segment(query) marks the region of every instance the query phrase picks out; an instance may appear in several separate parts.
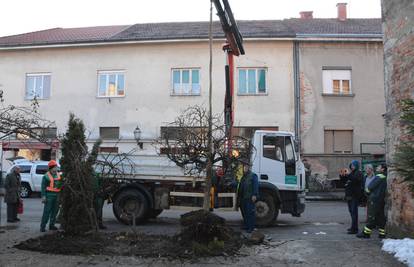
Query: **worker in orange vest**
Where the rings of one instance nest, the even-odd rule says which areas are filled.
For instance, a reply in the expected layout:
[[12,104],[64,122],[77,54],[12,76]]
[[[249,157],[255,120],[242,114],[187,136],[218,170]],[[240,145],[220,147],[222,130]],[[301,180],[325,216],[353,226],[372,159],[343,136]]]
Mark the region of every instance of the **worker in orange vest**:
[[51,160],[48,164],[49,171],[44,175],[42,179],[41,190],[42,203],[44,204],[44,208],[40,228],[40,232],[45,232],[46,225],[49,220],[49,230],[58,230],[55,226],[56,217],[59,209],[58,196],[61,190],[62,186],[62,179],[58,171],[58,166],[56,160]]

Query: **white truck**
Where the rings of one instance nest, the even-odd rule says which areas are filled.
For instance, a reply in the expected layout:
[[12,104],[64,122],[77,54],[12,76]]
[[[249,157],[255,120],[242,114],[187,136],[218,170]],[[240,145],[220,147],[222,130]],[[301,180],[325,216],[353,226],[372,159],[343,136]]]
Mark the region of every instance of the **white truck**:
[[[264,226],[271,225],[276,220],[279,213],[289,213],[294,216],[298,216],[305,211],[305,177],[304,166],[295,150],[294,135],[288,132],[259,130],[255,132],[252,142],[255,148],[255,152],[251,157],[252,169],[259,177],[259,196],[256,206],[257,226]],[[158,173],[141,162],[134,173],[115,178],[117,186],[113,187],[110,193],[113,204],[113,213],[119,221],[130,225],[135,217],[136,224],[157,216],[165,209],[197,209],[202,207],[204,195],[205,178],[174,174],[164,169]],[[219,210],[238,210],[237,192],[235,186],[219,186],[215,208]]]

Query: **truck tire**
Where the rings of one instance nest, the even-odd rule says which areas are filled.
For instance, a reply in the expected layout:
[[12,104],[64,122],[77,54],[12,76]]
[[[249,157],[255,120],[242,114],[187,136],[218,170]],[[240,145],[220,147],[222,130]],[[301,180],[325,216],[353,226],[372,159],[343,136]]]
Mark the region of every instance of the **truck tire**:
[[125,189],[118,194],[115,198],[113,204],[113,212],[118,221],[125,224],[129,225],[133,225],[133,219],[135,214],[135,223],[138,224],[145,222],[148,217],[149,207],[149,203],[147,199],[144,194],[140,191],[136,189]]
[[260,196],[258,201],[256,203],[256,225],[259,227],[263,227],[272,225],[276,220],[278,215],[279,211],[274,198],[271,193],[264,191],[265,192],[260,192]]
[[32,191],[29,184],[25,182],[24,182],[21,184],[20,191],[19,193],[21,198],[29,198],[32,193]]
[[149,213],[148,217],[151,219],[154,219],[159,215],[162,213],[163,209],[151,209],[150,208]]

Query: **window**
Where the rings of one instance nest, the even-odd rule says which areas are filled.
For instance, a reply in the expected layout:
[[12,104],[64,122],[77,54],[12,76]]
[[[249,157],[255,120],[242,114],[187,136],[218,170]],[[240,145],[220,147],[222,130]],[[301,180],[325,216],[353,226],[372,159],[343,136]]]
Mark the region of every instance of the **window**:
[[349,69],[323,69],[323,93],[326,94],[344,95],[348,95],[352,94],[351,87],[351,70]]
[[47,99],[50,97],[51,89],[51,74],[49,73],[38,73],[36,74],[26,74],[26,89],[25,98],[29,100],[31,100],[35,98],[38,99]]
[[232,131],[232,135],[235,136],[240,136],[247,139],[251,139],[253,136],[256,130],[263,130],[278,131],[279,128],[277,127],[269,126],[271,127],[259,126],[245,126],[243,127],[233,127]]
[[42,175],[47,173],[48,169],[48,166],[46,165],[40,165],[36,166],[36,174]]
[[352,138],[353,134],[353,130],[325,130],[324,135],[324,141],[325,153],[352,153],[353,142]]
[[179,140],[177,139],[183,140],[187,138],[192,138],[195,136],[207,136],[208,132],[208,128],[206,127],[182,127],[169,126],[165,127],[161,127],[160,129],[161,133],[161,137],[164,139],[173,140]]
[[110,139],[114,140],[115,139],[119,139],[119,127],[101,127],[99,128],[100,134],[100,138],[103,139]]
[[124,72],[120,71],[99,71],[98,74],[98,97],[121,97],[125,96],[125,76]]
[[49,128],[32,128],[29,133],[29,130],[25,133],[23,129],[22,132],[16,134],[16,139],[22,140],[26,140],[31,138],[31,136],[34,137],[38,137],[46,139],[53,139],[57,137],[57,128],[51,127]]
[[201,88],[200,85],[200,69],[172,69],[172,95],[200,95]]
[[284,137],[282,136],[264,136],[263,139],[263,157],[275,160],[284,162],[284,155],[283,151],[285,146],[284,141]]
[[[20,173],[30,173],[32,166],[30,165],[18,165],[20,169]],[[11,172],[15,169],[13,167],[13,170]]]
[[267,70],[264,68],[239,68],[238,71],[239,78],[238,87],[238,94],[264,94],[267,92],[266,83],[266,74]]

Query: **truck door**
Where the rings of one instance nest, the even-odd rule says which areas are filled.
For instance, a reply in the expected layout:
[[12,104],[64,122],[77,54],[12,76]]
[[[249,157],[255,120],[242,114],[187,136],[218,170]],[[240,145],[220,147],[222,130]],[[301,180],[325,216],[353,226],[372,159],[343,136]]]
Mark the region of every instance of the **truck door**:
[[259,181],[266,181],[276,185],[276,186],[284,184],[285,172],[285,168],[284,151],[283,153],[284,145],[284,136],[268,135],[263,135],[262,140],[261,154],[260,165],[260,170]]

